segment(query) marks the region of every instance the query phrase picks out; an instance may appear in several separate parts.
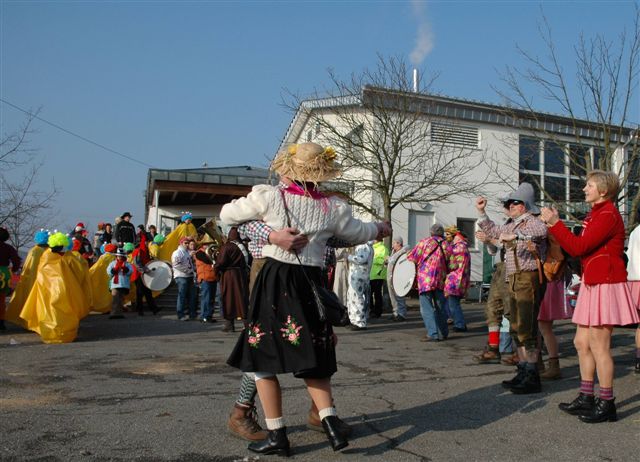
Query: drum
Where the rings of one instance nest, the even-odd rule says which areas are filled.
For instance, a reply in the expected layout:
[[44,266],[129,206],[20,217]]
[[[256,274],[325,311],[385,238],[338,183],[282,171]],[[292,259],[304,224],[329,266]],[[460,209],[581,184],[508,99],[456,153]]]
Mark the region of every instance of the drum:
[[169,286],[173,278],[173,274],[171,266],[166,262],[158,260],[154,260],[147,264],[145,268],[147,271],[142,274],[142,282],[147,288],[153,291],[163,291]]
[[392,283],[394,292],[399,296],[405,296],[413,288],[416,276],[416,268],[414,263],[407,259],[407,255],[405,254],[400,256],[395,264],[392,276]]

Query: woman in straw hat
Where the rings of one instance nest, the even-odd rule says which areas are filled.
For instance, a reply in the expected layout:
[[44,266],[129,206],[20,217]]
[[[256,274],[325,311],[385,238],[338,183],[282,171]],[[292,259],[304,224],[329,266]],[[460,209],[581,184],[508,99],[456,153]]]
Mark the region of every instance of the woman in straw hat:
[[257,277],[251,296],[247,327],[242,333],[228,361],[229,364],[246,372],[255,372],[258,391],[266,419],[268,434],[267,439],[249,444],[250,451],[265,454],[289,455],[290,448],[282,415],[281,391],[276,374],[289,373],[305,380],[309,394],[318,408],[323,427],[334,450],[342,449],[348,445],[346,436],[339,431],[341,421],[336,414],[331,393],[330,378],[337,371],[333,330],[329,323],[320,321],[317,308],[311,296],[310,283],[321,285],[321,269],[327,239],[332,236],[356,244],[390,234],[390,227],[383,223],[365,223],[352,217],[350,206],[339,198],[323,194],[317,187],[318,183],[337,177],[340,171],[335,161],[335,151],[311,142],[291,146],[277,155],[270,167],[282,177],[279,186],[256,185],[249,195],[224,206],[219,217],[228,225],[236,225],[251,220],[261,220],[274,229],[294,227],[309,238],[309,244],[296,254],[269,244],[262,249],[267,261]]

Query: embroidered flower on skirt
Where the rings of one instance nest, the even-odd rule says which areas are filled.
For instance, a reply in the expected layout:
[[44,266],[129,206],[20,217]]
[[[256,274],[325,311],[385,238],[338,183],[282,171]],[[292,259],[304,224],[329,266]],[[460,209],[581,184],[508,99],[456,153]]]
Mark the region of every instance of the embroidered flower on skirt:
[[284,325],[286,327],[279,329],[282,333],[282,337],[294,346],[298,346],[300,343],[300,336],[299,331],[304,327],[297,325],[295,318],[288,314],[287,321]]
[[258,348],[262,336],[266,335],[266,333],[261,331],[259,322],[256,324],[248,328],[248,342],[250,346],[254,348]]

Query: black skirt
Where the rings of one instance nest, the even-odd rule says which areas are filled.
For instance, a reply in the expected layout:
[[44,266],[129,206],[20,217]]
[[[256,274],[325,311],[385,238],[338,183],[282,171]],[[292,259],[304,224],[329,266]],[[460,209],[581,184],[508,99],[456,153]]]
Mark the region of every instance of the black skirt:
[[[337,371],[332,325],[319,320],[317,307],[313,299],[311,289],[300,265],[288,264],[268,258],[264,266],[258,275],[251,294],[248,325],[242,332],[227,363],[245,372],[261,372],[278,374],[291,373],[300,378],[328,378]],[[305,266],[304,270],[311,281],[320,284],[321,268]]]

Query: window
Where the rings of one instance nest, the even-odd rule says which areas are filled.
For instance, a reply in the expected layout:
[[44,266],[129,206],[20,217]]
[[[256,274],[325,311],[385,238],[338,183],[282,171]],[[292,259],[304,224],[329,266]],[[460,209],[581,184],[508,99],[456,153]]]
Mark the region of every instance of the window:
[[479,133],[478,128],[437,122],[431,122],[431,141],[439,144],[448,145],[460,145],[474,148],[478,148],[479,144]]
[[569,198],[570,202],[577,202],[584,201],[585,196],[584,195],[583,189],[585,185],[584,181],[580,179],[570,179],[570,191]]
[[546,192],[554,201],[559,202],[566,202],[566,177],[557,177],[545,176],[544,188]]
[[306,141],[308,142],[312,142],[313,138],[313,132],[312,130],[308,130],[307,132]]
[[604,148],[597,148],[597,147],[593,149],[593,169],[602,169],[606,170],[607,168],[605,164],[606,162],[606,152]]
[[459,231],[460,231],[467,237],[468,245],[470,249],[476,249],[475,235],[476,219],[461,218],[457,218],[457,223],[456,225]]
[[565,168],[565,152],[563,146],[553,141],[544,141],[544,160],[545,158],[544,166],[545,172],[564,174]]
[[520,136],[519,141],[519,170],[530,170],[539,171],[540,167],[539,143],[537,139]]
[[576,145],[569,145],[570,159],[570,174],[572,175],[583,176],[587,170],[587,166],[591,164],[590,157],[590,149],[588,146]]

